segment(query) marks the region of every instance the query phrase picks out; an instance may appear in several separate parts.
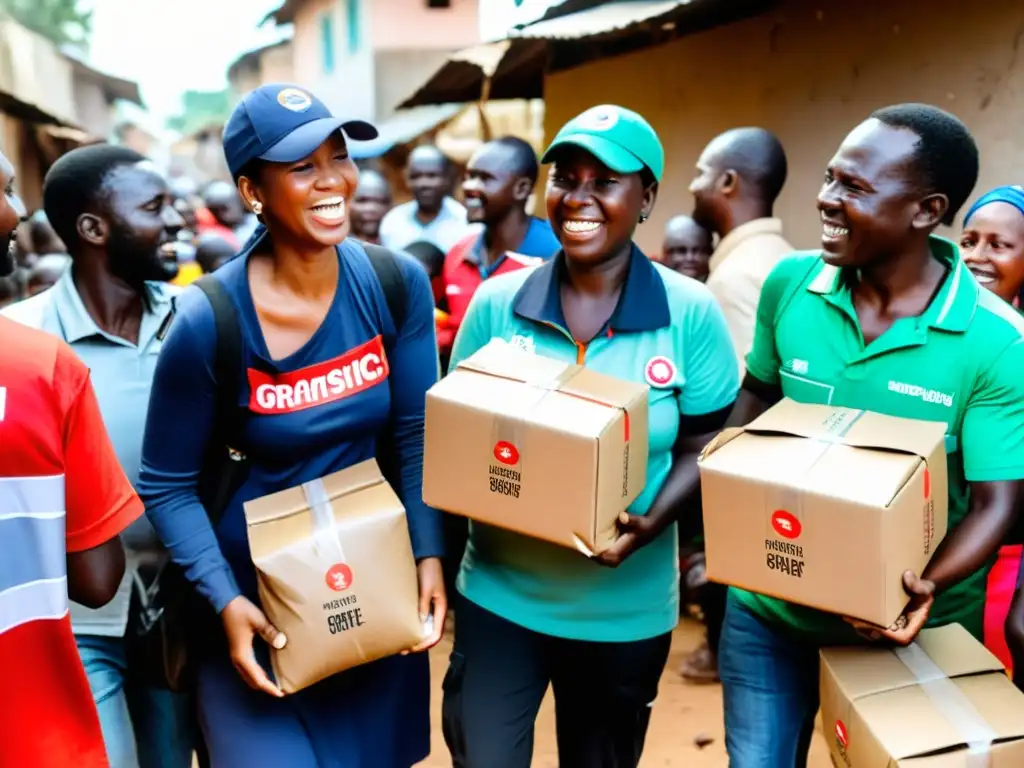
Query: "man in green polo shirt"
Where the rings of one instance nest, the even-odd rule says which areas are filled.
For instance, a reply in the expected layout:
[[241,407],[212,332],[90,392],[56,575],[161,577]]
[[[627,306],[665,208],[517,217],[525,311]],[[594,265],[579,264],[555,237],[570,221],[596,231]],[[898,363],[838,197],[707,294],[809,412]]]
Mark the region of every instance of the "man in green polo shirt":
[[[1013,503],[1024,464],[1024,323],[1010,307],[977,285],[953,244],[932,234],[940,223],[950,224],[978,180],[978,150],[967,128],[953,116],[927,105],[901,105],[880,110],[853,131],[830,161],[817,203],[822,222],[822,251],[793,254],[778,265],[767,279],[760,299],[755,337],[741,393],[730,422],[743,425],[784,396],[803,402],[833,404],[948,424],[949,533],[923,574],[903,574],[911,605],[893,628],[866,633],[899,644],[909,643],[925,624],[960,623],[981,639],[986,574],[1014,516]],[[818,704],[818,647],[860,640],[851,623],[839,617],[732,588],[721,643],[720,672],[724,688],[726,736],[731,768],[804,767]]]

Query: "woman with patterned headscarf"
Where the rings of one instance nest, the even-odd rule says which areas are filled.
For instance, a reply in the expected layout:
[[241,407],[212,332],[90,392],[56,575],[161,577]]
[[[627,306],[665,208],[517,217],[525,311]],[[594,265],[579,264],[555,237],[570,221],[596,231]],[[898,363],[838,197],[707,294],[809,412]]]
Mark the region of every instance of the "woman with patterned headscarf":
[[[961,244],[963,259],[980,284],[1011,304],[1020,307],[1020,297],[1024,282],[1024,186],[1002,186],[992,190],[976,201],[965,216]],[[998,560],[989,577],[985,613],[985,643],[1010,670],[1014,666],[1007,640],[1007,634],[1014,635],[1012,617],[1005,633],[1004,627],[1016,587],[1019,567],[1024,549],[1019,545],[1004,546],[1000,551]]]

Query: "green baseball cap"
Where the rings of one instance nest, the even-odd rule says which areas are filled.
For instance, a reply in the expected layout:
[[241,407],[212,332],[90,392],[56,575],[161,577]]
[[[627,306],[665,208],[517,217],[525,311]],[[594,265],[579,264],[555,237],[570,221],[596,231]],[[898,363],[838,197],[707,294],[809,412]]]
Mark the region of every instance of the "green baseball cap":
[[637,113],[616,105],[600,105],[588,109],[564,125],[545,152],[542,158],[542,163],[549,163],[557,149],[568,145],[580,147],[588,151],[613,170],[620,173],[635,173],[646,167],[653,173],[656,181],[661,182],[664,169],[664,150],[657,134],[648,122]]

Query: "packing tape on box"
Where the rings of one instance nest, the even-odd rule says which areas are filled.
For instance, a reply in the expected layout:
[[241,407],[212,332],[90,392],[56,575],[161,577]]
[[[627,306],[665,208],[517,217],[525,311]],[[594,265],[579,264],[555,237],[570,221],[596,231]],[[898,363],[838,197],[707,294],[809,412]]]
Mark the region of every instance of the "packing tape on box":
[[538,374],[524,379],[524,383],[535,388],[547,391],[557,391],[569,381],[581,370],[583,366],[576,364],[570,364],[558,373],[554,375],[544,375]]
[[933,704],[946,718],[968,747],[966,767],[971,768],[989,768],[991,744],[999,737],[956,684],[951,681],[917,643],[912,643],[909,647],[894,649],[895,655],[915,677],[919,685]]
[[[846,445],[845,437],[853,426],[867,412],[862,410],[843,411],[840,416],[829,424],[830,429],[828,433],[806,438],[807,451],[803,468],[803,476],[807,476],[834,445]],[[796,488],[780,485],[774,494],[769,494],[766,498],[766,512],[770,515],[777,509],[794,512],[801,523],[805,517],[803,507],[804,487]]]
[[302,484],[302,488],[313,519],[313,542],[318,552],[328,563],[346,562],[344,550],[337,535],[332,505],[322,480],[317,479]]

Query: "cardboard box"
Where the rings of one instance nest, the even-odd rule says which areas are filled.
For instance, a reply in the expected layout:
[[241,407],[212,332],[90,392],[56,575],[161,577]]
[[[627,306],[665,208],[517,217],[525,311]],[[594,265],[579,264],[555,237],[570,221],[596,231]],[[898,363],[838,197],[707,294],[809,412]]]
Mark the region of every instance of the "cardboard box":
[[916,642],[907,648],[829,648],[821,650],[821,702],[823,727],[834,765],[843,768],[1016,768],[1024,765],[1024,696],[1009,680],[1000,662],[959,624],[923,631]]
[[282,691],[294,693],[340,671],[398,653],[417,645],[426,634],[418,613],[418,580],[404,508],[372,459],[320,479],[251,501],[244,505],[252,557],[257,570],[259,594],[262,606],[271,623],[288,637],[285,648],[271,651],[273,672]]
[[645,486],[648,449],[648,386],[619,380],[574,365],[536,355],[495,339],[441,380],[427,393],[423,498],[428,505],[478,521],[579,550],[588,556],[606,549],[618,536],[616,520]]
[[798,403],[787,399],[777,404],[744,428],[725,430],[706,447],[700,459],[707,574],[709,579],[883,626],[891,626],[909,601],[902,584],[902,573],[909,569],[920,575],[947,530],[947,474],[943,424],[898,418],[860,410]]

